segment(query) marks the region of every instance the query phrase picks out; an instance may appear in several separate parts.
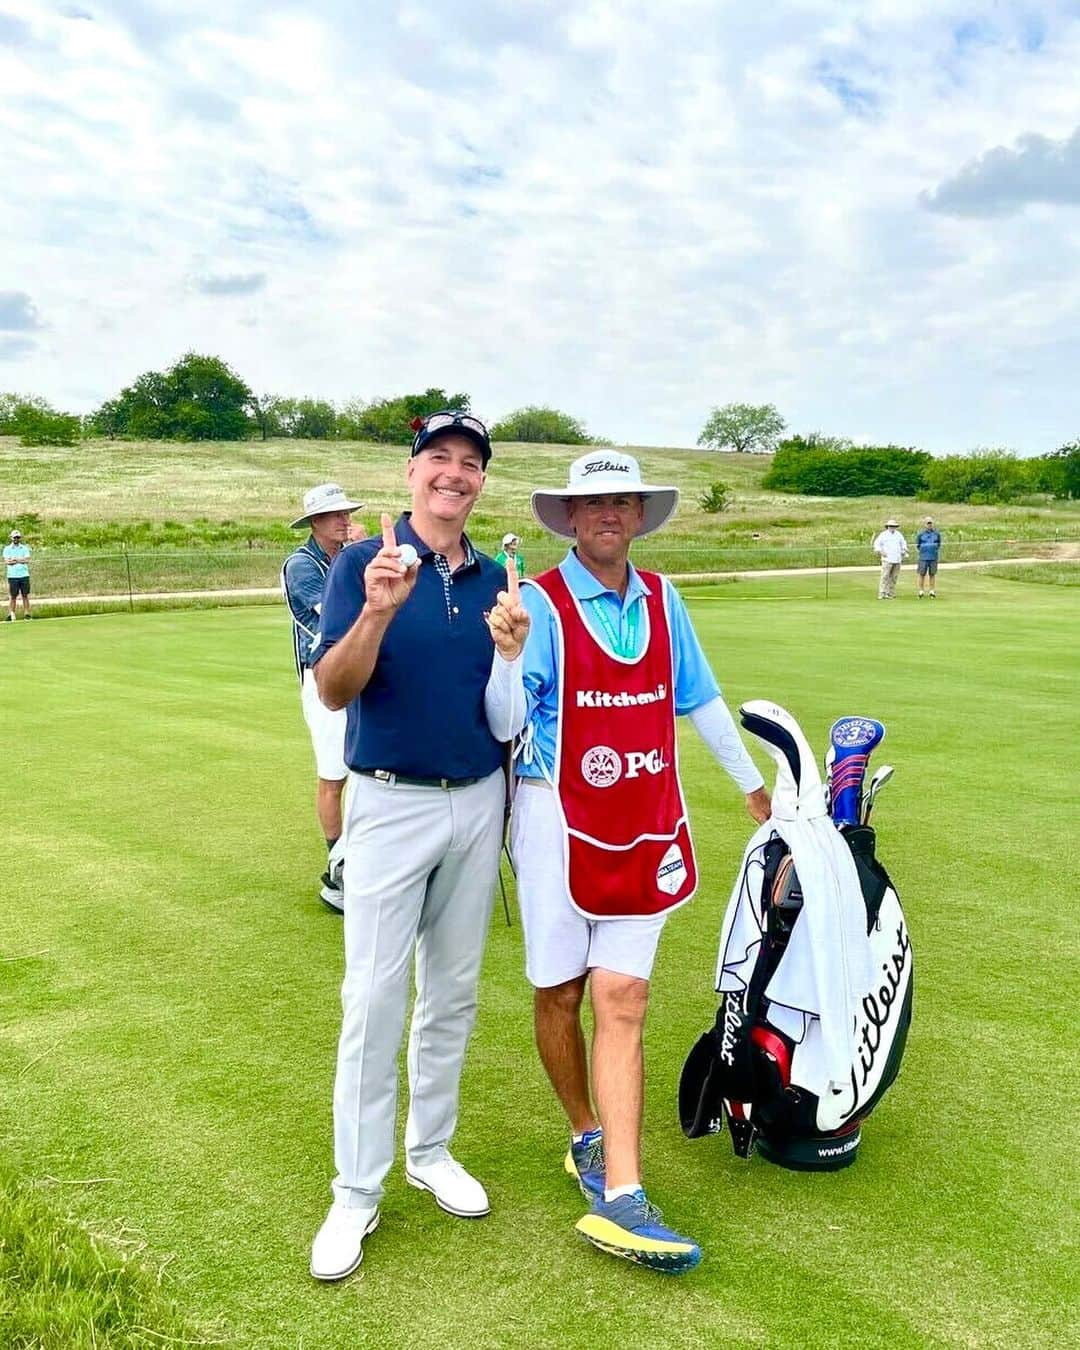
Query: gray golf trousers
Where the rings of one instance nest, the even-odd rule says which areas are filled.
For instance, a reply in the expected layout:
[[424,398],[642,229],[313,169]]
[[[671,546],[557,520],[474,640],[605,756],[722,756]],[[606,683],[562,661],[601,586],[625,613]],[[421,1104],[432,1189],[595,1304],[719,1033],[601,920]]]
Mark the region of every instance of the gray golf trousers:
[[456,1126],[460,1075],[477,1007],[477,986],[498,871],[503,826],[504,778],[501,769],[475,784],[454,789],[386,783],[351,772],[347,804],[344,880],[346,970],[342,988],[343,1017],[334,1090],[335,1196],[353,1206],[378,1204],[394,1156],[399,1056],[408,999],[410,971],[415,967],[416,993],[407,1058],[410,1102],[405,1141],[408,1162],[424,1166],[443,1156]]

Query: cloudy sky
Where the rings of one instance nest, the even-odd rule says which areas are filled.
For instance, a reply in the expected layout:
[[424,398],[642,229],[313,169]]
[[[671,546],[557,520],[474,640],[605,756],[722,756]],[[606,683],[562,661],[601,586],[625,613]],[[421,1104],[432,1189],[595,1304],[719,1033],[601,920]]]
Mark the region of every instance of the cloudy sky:
[[475,410],[492,418],[524,403],[553,403],[620,443],[692,445],[711,407],[728,401],[775,402],[791,427],[947,451],[1003,445],[1038,454],[1080,434],[1080,0],[1025,3],[936,0],[798,0],[749,6],[744,0],[306,0],[72,0],[0,0],[0,389],[39,392],[67,410],[87,411],[145,369],[165,366],[190,347],[223,355],[256,390],[347,399],[439,386],[470,392]]

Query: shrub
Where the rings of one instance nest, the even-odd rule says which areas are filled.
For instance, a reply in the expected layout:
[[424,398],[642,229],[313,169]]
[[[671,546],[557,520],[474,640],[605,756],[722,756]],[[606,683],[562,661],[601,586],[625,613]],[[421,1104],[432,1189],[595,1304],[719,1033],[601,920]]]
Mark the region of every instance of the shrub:
[[17,420],[15,428],[19,431],[21,444],[25,446],[41,446],[48,445],[71,446],[79,439],[82,429],[81,419],[77,416],[49,411],[45,412],[32,408],[25,408]]
[[1011,502],[1033,490],[1031,472],[1012,453],[1001,449],[976,451],[968,455],[951,455],[932,460],[926,467],[926,494],[931,500],[956,503],[995,504]]
[[853,447],[823,438],[794,436],[779,445],[769,470],[761,482],[767,488],[809,495],[847,497],[878,495],[915,496],[923,490],[926,467],[932,458],[927,452],[895,446],[871,447]]
[[713,482],[707,491],[698,496],[698,503],[706,513],[722,513],[730,507],[732,500],[729,488],[721,482]]

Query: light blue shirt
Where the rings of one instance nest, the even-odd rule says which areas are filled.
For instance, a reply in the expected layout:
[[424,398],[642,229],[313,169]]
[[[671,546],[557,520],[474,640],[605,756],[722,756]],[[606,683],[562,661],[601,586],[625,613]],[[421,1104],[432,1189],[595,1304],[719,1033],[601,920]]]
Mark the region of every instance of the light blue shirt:
[[[541,759],[550,779],[554,777],[559,678],[559,648],[556,621],[548,603],[535,586],[523,585],[520,595],[532,621],[523,656],[527,713],[526,734],[531,735],[531,746],[517,762],[516,771],[520,776],[544,777],[537,758]],[[603,586],[570,550],[559,569],[572,595],[580,602],[589,629],[609,651],[612,643],[591,602],[602,605],[626,655],[638,656],[649,639],[649,627],[645,597],[651,591],[631,563],[625,598]],[[675,714],[685,715],[720,696],[719,688],[695,633],[681,596],[666,578],[661,580],[667,595],[667,611],[672,644]],[[634,629],[637,638],[634,651],[625,651]],[[523,762],[531,754],[531,762]]]
[[12,579],[25,578],[29,576],[29,569],[24,560],[31,556],[30,547],[22,543],[16,544],[12,543],[3,547],[3,559],[7,567],[7,578]]

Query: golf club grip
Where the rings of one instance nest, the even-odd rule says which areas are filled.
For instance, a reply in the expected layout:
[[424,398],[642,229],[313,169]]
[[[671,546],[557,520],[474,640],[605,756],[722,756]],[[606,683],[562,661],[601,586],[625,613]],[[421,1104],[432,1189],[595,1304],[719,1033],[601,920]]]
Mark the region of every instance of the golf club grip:
[[788,764],[797,790],[801,780],[801,763],[799,749],[792,735],[773,721],[741,708],[740,717],[743,727],[763,742],[773,746],[782,753]]

